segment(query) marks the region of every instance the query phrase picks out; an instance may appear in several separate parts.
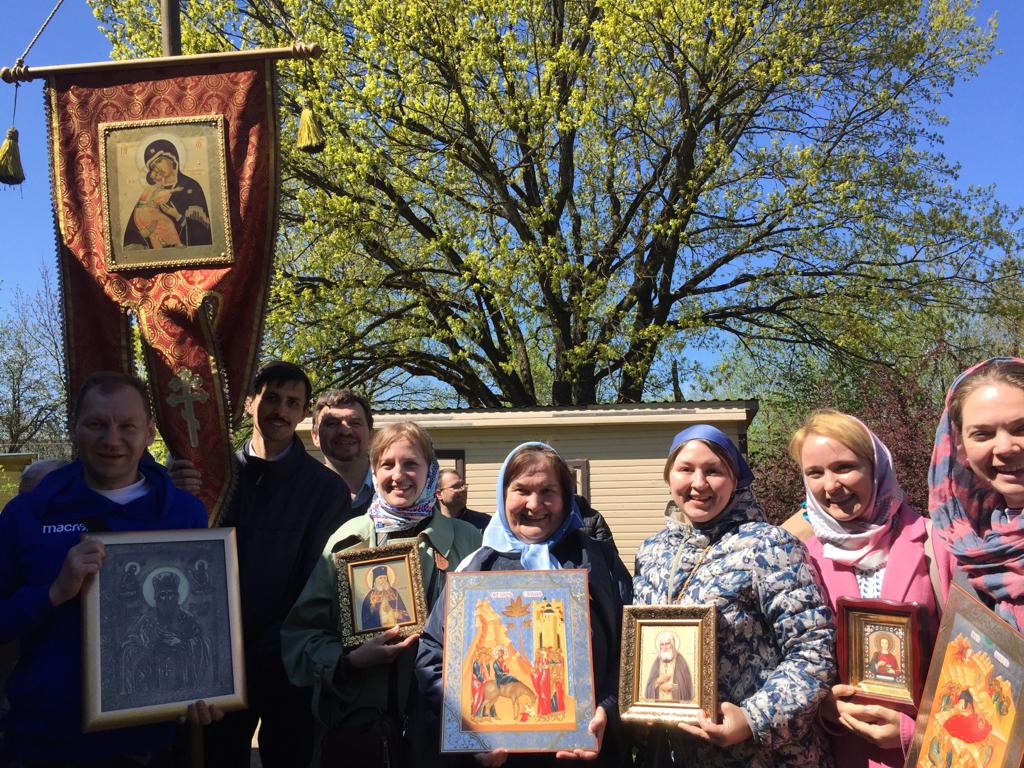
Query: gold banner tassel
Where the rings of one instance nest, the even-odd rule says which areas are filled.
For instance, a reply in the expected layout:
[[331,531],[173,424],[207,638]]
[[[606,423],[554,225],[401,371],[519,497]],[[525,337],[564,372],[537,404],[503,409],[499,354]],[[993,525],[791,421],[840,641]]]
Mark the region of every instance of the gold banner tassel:
[[322,151],[326,142],[324,132],[316,115],[308,103],[302,109],[298,126],[296,146],[299,150],[313,154]]
[[26,179],[21,161],[18,140],[18,131],[12,126],[7,132],[6,138],[0,148],[0,183],[11,185],[19,185]]

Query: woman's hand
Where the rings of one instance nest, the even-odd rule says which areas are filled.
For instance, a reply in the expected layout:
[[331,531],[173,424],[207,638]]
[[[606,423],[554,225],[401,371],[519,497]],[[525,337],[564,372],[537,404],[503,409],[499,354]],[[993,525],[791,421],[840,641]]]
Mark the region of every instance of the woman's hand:
[[588,749],[577,749],[570,751],[560,751],[556,753],[556,758],[561,759],[570,759],[593,760],[597,758],[600,752],[603,741],[603,736],[607,723],[607,715],[604,707],[598,706],[595,710],[595,714],[590,722],[588,731],[596,737],[597,743],[596,748],[592,750]]
[[183,221],[184,217],[182,215],[174,205],[174,204],[168,201],[169,202],[160,202],[159,205],[160,210],[166,215],[170,217],[174,223],[179,224]]
[[205,212],[200,206],[192,205],[185,210],[185,217],[191,219],[198,221],[208,227],[210,227],[210,221]]
[[836,685],[821,702],[819,706],[819,715],[826,725],[837,726],[840,724],[840,713],[838,709],[840,695],[850,695],[848,694],[842,694],[840,690],[853,689],[849,686],[843,685]]
[[394,626],[380,635],[366,641],[348,654],[349,663],[356,668],[366,668],[390,663],[408,647],[414,643],[419,638],[419,634],[415,633],[399,641],[400,627]]
[[506,763],[508,756],[508,751],[501,749],[485,753],[477,753],[473,755],[476,762],[485,768],[498,768]]
[[832,691],[838,716],[836,721],[865,740],[883,749],[901,748],[900,722],[902,717],[899,712],[880,705],[862,705],[843,700],[857,692],[853,686],[839,684],[833,687]]
[[729,702],[723,702],[719,708],[722,715],[722,724],[718,725],[703,714],[699,716],[697,726],[681,722],[678,727],[689,735],[704,741],[723,747],[734,745],[750,739],[753,735],[746,717],[741,708]]

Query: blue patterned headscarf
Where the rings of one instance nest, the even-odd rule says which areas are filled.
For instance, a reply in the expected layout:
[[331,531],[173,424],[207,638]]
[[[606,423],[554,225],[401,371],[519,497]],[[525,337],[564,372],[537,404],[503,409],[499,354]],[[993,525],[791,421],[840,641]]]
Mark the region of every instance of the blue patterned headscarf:
[[564,498],[563,507],[566,512],[565,518],[560,526],[548,540],[535,544],[522,541],[513,534],[506,517],[505,500],[505,477],[508,464],[517,453],[526,448],[539,447],[554,451],[549,445],[539,442],[527,442],[518,446],[508,454],[498,474],[496,489],[497,514],[493,515],[483,534],[483,545],[495,551],[507,554],[519,554],[521,563],[526,570],[553,570],[562,568],[560,562],[551,555],[550,548],[572,531],[582,527],[582,519],[571,489],[564,489]]

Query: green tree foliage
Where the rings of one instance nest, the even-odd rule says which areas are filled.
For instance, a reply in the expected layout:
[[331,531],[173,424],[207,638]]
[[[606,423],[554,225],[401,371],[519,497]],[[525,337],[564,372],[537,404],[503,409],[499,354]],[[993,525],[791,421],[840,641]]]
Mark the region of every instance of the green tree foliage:
[[60,317],[53,312],[59,302],[53,290],[49,272],[41,270],[42,286],[34,295],[27,295],[19,289],[14,292],[11,311],[0,319],[0,452],[42,451],[44,456],[62,457],[67,451],[65,434],[66,408],[66,382],[63,369],[63,344]]
[[832,407],[859,417],[890,448],[897,477],[915,509],[928,513],[927,477],[934,435],[949,386],[962,369],[993,355],[1021,355],[1024,351],[1020,335],[1020,307],[995,306],[969,314],[951,316],[939,309],[902,314],[886,338],[876,334],[874,339],[885,358],[885,363],[835,358],[812,349],[772,344],[760,344],[731,350],[703,384],[710,391],[760,398],[761,407],[748,436],[749,458],[756,475],[758,496],[773,522],[781,522],[796,510],[805,495],[798,468],[787,452],[789,438],[812,410]]
[[[316,40],[326,49],[320,60],[281,64],[283,103],[290,127],[306,101],[318,110],[330,140],[323,155],[306,156],[284,145],[285,192],[278,266],[269,321],[269,351],[306,363],[326,386],[353,383],[397,390],[437,381],[441,399],[482,406],[639,401],[667,381],[656,373],[683,350],[718,349],[728,338],[805,346],[840,355],[861,355],[881,318],[897,316],[904,307],[963,309],[950,295],[988,304],[1020,276],[1009,214],[986,191],[955,188],[956,168],[938,152],[936,105],[958,80],[972,75],[991,53],[995,26],[978,27],[968,0],[579,0],[195,0],[183,3],[183,42],[186,53]],[[90,0],[122,58],[159,52],[156,6],[148,0]]]

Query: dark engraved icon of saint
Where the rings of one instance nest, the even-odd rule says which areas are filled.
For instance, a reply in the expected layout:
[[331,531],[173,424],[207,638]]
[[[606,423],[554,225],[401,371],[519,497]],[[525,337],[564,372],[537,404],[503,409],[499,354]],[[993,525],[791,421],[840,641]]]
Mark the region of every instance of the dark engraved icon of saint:
[[211,646],[196,618],[182,607],[188,592],[188,583],[177,569],[163,568],[152,572],[143,590],[148,608],[132,627],[121,647],[121,693],[186,691],[195,687],[204,680],[211,663]]

